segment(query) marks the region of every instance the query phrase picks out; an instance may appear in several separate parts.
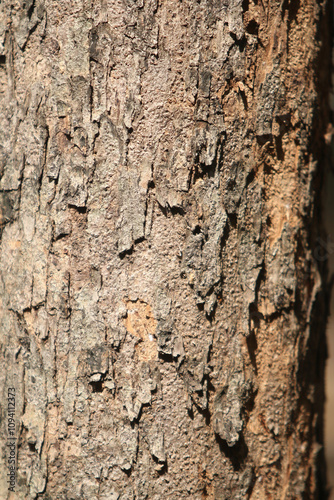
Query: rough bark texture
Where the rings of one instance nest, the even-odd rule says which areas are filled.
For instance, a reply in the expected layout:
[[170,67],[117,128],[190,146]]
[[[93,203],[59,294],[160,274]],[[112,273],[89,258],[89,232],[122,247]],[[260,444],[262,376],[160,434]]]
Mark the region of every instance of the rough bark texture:
[[18,442],[16,498],[111,500],[153,499],[310,499],[327,497],[323,457],[323,423],[326,296],[325,290],[326,270],[317,242],[321,225],[318,210],[324,164],[322,154],[327,118],[325,109],[328,81],[328,8],[315,0],[183,0],[3,1],[0,6],[1,177],[0,184],[1,221],[0,296],[2,454],[0,468],[0,497],[7,498],[7,387],[16,388],[16,430]]

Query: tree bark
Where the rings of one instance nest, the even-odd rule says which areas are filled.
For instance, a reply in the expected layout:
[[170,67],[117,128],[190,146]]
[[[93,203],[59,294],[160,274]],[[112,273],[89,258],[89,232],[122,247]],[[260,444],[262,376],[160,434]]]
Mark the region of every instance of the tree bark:
[[[2,133],[0,155],[1,255],[0,259],[1,408],[0,498],[113,500],[152,499],[326,499],[326,479],[323,448],[324,365],[326,356],[325,329],[327,310],[326,243],[321,227],[320,198],[324,169],[325,136],[328,118],[330,3],[313,0],[220,0],[96,0],[92,1],[6,0],[0,4],[0,116]],[[15,442],[15,494],[10,492],[10,441]]]

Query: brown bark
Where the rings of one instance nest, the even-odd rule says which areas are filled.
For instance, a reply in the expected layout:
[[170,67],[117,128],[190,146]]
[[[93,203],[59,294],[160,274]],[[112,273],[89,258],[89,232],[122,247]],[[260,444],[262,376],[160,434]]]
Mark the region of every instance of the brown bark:
[[324,168],[324,138],[328,121],[326,102],[329,83],[329,2],[305,1],[114,0],[72,1],[12,0],[0,4],[1,182],[0,328],[2,367],[0,496],[8,499],[8,388],[15,388],[17,453],[16,498],[73,499],[269,499],[326,498],[326,484],[323,448],[323,424],[326,299],[326,265],[321,249],[320,195]]

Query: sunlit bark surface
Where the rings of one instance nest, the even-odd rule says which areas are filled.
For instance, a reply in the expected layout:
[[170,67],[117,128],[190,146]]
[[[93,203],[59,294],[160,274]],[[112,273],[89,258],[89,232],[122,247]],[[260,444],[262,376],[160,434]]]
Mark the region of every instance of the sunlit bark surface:
[[326,298],[326,268],[320,242],[324,240],[319,213],[325,150],[329,15],[327,4],[313,0],[256,1],[248,0],[94,0],[88,1],[6,0],[0,4],[0,158],[1,252],[0,256],[1,426],[0,498],[10,498],[8,488],[8,388],[15,388],[15,435],[18,441],[15,498],[52,500],[303,499],[327,498],[323,456],[323,423]]

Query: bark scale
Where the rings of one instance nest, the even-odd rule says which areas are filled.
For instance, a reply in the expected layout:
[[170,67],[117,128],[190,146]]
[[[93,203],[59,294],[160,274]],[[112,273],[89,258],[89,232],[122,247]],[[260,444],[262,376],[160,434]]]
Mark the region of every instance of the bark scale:
[[15,498],[73,499],[263,499],[326,498],[326,484],[323,448],[323,424],[326,299],[326,267],[319,241],[322,236],[319,203],[324,168],[323,151],[327,120],[325,99],[328,88],[329,35],[328,4],[315,1],[210,1],[102,0],[86,1],[16,0],[0,4],[1,179],[0,184],[1,221],[0,296],[2,456],[0,470],[0,497],[10,499],[7,478],[8,388],[14,388],[16,400],[17,472]]

